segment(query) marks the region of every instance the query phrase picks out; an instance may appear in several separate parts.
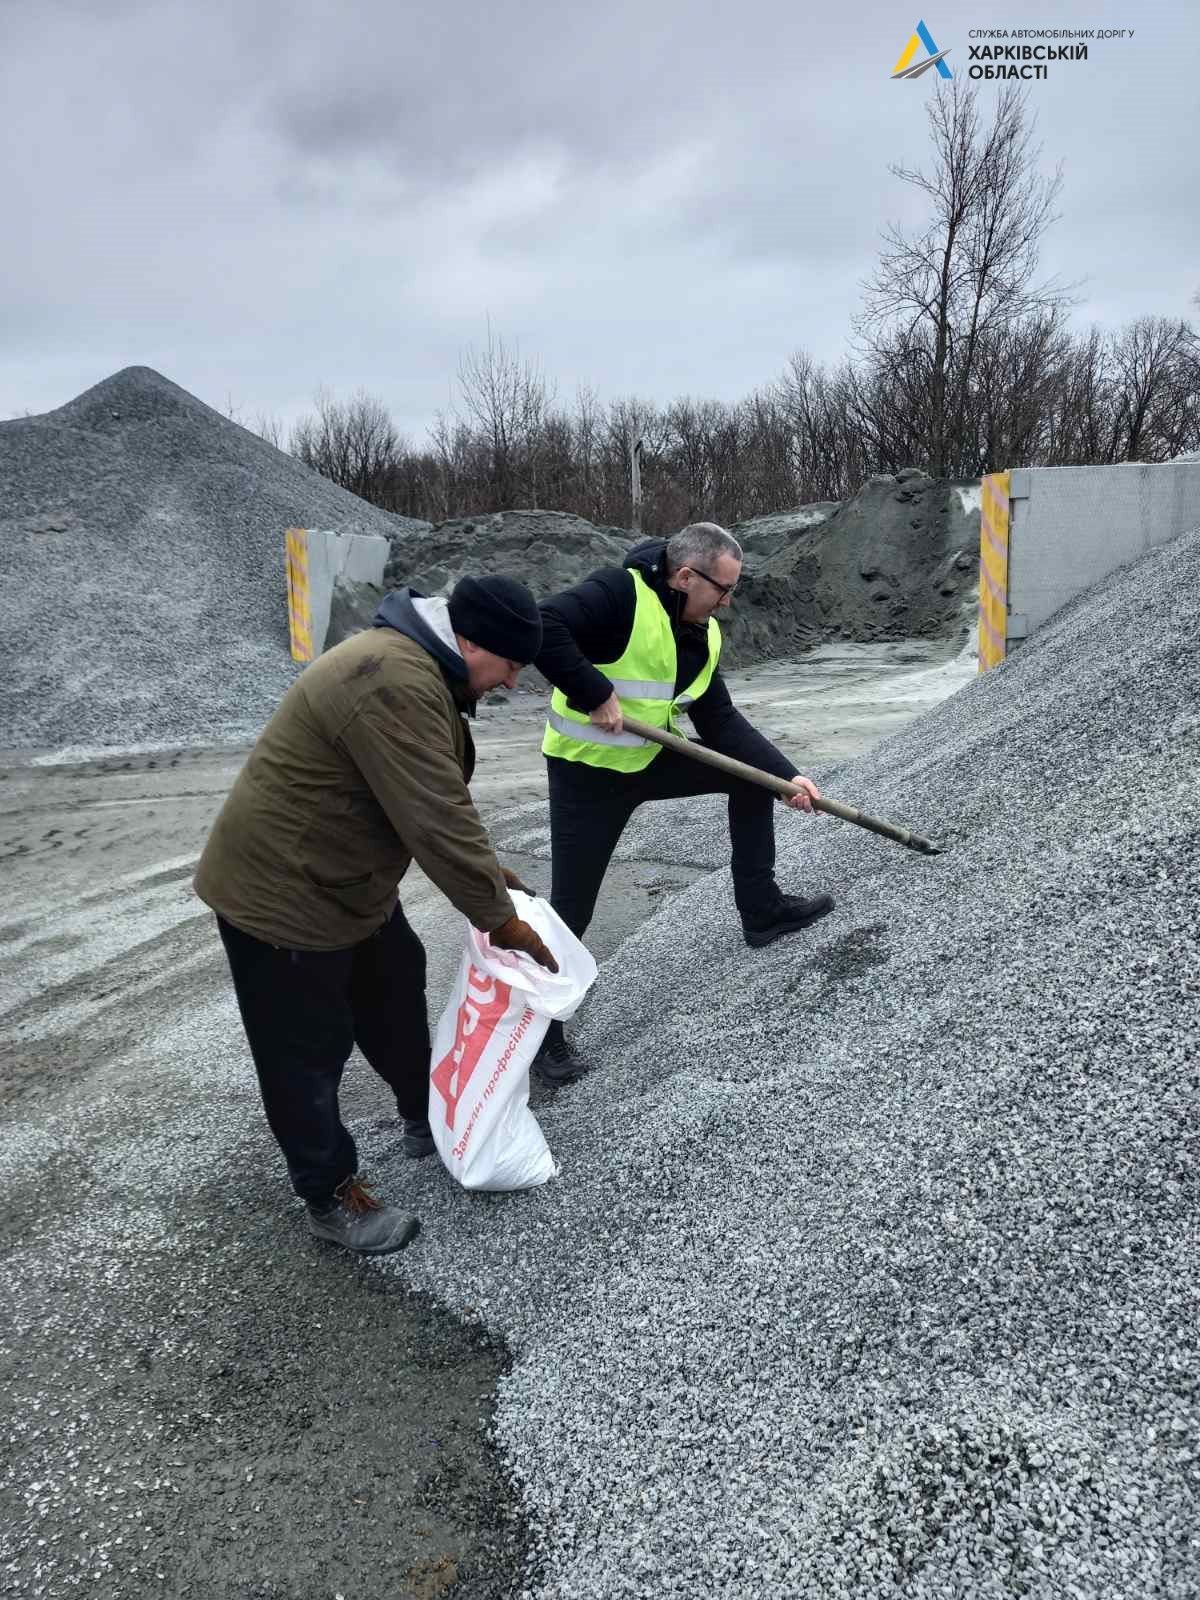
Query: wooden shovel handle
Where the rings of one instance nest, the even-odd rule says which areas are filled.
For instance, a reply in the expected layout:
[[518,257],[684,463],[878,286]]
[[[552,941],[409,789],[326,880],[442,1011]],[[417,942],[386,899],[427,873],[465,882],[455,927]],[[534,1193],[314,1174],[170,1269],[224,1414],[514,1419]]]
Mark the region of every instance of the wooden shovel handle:
[[[787,797],[802,792],[800,785],[683,738],[630,717],[623,717],[623,727],[637,736]],[[891,822],[874,817],[856,808],[825,797],[812,800],[814,808],[890,839],[921,854],[939,854],[938,848],[927,839]]]

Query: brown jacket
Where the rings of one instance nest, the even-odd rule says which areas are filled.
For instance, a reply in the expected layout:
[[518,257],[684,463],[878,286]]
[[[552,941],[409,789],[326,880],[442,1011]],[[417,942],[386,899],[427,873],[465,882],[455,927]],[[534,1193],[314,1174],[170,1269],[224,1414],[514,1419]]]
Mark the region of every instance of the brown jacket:
[[193,881],[196,893],[221,916],[252,936],[285,948],[324,950],[346,947],[369,937],[387,920],[396,902],[398,884],[413,859],[471,924],[490,933],[516,912],[467,786],[475,758],[468,728],[443,669],[421,643],[390,627],[374,627],[319,656],[293,683],[257,742],[215,822]]

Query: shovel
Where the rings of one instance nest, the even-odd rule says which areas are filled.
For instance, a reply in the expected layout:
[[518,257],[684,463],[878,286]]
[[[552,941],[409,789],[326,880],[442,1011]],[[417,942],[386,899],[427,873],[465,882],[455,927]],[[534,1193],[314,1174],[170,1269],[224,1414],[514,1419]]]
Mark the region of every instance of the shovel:
[[[623,727],[629,732],[705,764],[788,797],[801,792],[801,786],[664,730],[653,727],[631,717],[623,717]],[[834,816],[894,841],[916,852],[927,855],[941,854],[940,849],[929,840],[902,827],[826,797],[812,799],[814,809]]]

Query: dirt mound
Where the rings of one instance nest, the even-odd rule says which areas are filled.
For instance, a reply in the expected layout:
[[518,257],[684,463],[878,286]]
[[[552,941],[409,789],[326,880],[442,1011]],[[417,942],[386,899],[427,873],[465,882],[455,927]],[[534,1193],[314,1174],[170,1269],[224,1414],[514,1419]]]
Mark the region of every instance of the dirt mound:
[[801,533],[810,531],[824,523],[840,508],[843,502],[822,501],[808,504],[789,511],[765,514],[734,525],[729,530],[740,543],[751,567],[758,565],[762,559],[773,557],[785,548]]
[[894,476],[875,476],[828,518],[808,528],[797,527],[765,561],[747,563],[737,601],[725,620],[725,661],[739,665],[797,653],[827,638],[867,641],[956,633],[961,627],[963,609],[978,578],[979,518],[976,488],[931,478],[914,468]]
[[[833,637],[867,641],[958,632],[964,603],[977,578],[980,520],[973,487],[934,480],[913,468],[896,475],[872,478],[849,503],[824,502],[751,520],[731,529],[748,554],[737,602],[720,618],[726,637],[724,660],[734,666],[799,652]],[[390,587],[408,583],[428,593],[447,593],[462,573],[496,573],[516,577],[542,598],[576,582],[600,566],[620,565],[637,536],[627,529],[596,526],[579,517],[559,512],[520,510],[441,523],[425,532],[394,534],[384,583]]]
[[599,567],[620,566],[637,536],[628,530],[597,525],[570,513],[520,509],[439,523],[426,531],[398,531],[392,535],[392,555],[385,572],[386,587],[410,585],[430,594],[447,594],[461,575],[483,573],[510,576],[526,584],[540,599],[574,584]]

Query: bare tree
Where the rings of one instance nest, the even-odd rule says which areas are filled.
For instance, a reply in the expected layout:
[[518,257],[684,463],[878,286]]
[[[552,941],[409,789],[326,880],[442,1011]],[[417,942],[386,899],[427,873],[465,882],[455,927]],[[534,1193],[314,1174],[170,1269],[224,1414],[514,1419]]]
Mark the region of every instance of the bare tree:
[[1072,347],[1063,309],[1053,307],[1031,313],[1019,321],[1000,324],[981,338],[978,351],[978,378],[964,402],[964,438],[975,442],[974,472],[981,474],[1005,466],[1045,460]]
[[[439,412],[423,447],[414,451],[399,437],[383,402],[359,392],[348,404],[319,391],[316,412],[295,425],[290,448],[308,464],[384,509],[435,520],[530,505],[574,512],[600,524],[630,526],[631,443],[641,438],[642,527],[647,534],[663,534],[701,517],[729,523],[807,501],[846,499],[871,474],[921,464],[963,477],[1005,466],[1165,459],[1200,446],[1200,341],[1189,324],[1147,316],[1114,333],[1069,334],[1063,296],[1022,283],[1038,218],[1030,222],[1015,258],[995,243],[1003,215],[990,195],[956,224],[959,257],[926,281],[931,300],[875,327],[863,356],[828,369],[798,351],[778,381],[736,402],[686,397],[662,408],[630,396],[603,405],[593,389],[581,385],[572,410],[556,409],[539,369],[490,333],[487,348],[461,358],[459,407]],[[1019,167],[1011,120],[985,171],[1003,190]],[[975,148],[979,129],[966,124],[957,151]],[[278,440],[278,424],[260,416],[258,432]],[[947,271],[956,293],[938,302]]]
[[404,447],[384,402],[359,390],[348,403],[337,400],[331,392],[321,388],[316,395],[316,415],[301,419],[293,428],[289,443],[290,452],[308,465],[344,488],[372,501],[380,494]]
[[926,196],[931,210],[926,224],[914,233],[890,226],[877,269],[867,284],[858,330],[870,358],[899,363],[914,415],[921,416],[928,469],[939,477],[973,469],[976,446],[965,423],[983,341],[1032,314],[1064,304],[1068,292],[1057,283],[1037,281],[1040,240],[1053,218],[1061,178],[1041,176],[1026,95],[1011,86],[1000,93],[990,127],[981,123],[975,91],[955,82],[934,94],[927,108],[934,153],[931,171],[894,166],[892,172]]
[[1113,461],[1115,448],[1109,344],[1101,329],[1095,327],[1069,344],[1060,367],[1056,389],[1050,399],[1045,422],[1044,462],[1053,466]]
[[577,388],[575,410],[573,419],[574,447],[579,487],[577,504],[582,515],[594,521],[599,513],[601,484],[598,473],[601,441],[602,410],[598,395],[590,385],[581,384]]
[[276,414],[259,411],[254,424],[253,431],[270,444],[281,450],[285,449],[282,422]]
[[1120,459],[1131,461],[1161,461],[1181,451],[1188,440],[1189,398],[1194,406],[1198,340],[1187,323],[1160,317],[1142,317],[1133,322],[1112,343],[1111,354],[1116,394],[1116,432]]
[[537,364],[522,360],[516,346],[509,347],[488,325],[487,345],[481,350],[469,349],[460,357],[458,376],[459,391],[465,412],[486,440],[490,453],[490,509],[509,509],[525,500],[536,507],[539,496],[539,472],[545,420],[554,395]]

